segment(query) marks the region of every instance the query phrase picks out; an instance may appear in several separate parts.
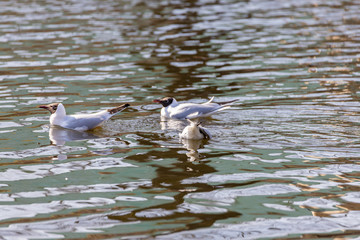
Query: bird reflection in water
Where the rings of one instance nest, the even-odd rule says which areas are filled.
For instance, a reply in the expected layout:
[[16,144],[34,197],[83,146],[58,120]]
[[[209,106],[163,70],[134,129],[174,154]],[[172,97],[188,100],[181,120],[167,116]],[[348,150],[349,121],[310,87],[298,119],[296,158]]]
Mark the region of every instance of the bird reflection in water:
[[59,146],[63,146],[66,142],[71,141],[76,141],[99,138],[99,137],[90,132],[82,132],[70,129],[66,129],[58,126],[53,125],[55,126],[50,126],[49,133],[49,138],[52,144]]
[[205,143],[209,140],[205,139],[195,140],[193,139],[180,139],[180,140],[183,145],[188,151],[186,154],[188,158],[189,161],[196,161],[200,160],[201,156],[198,151],[198,149],[203,148],[204,144]]
[[[181,138],[181,136],[179,140],[188,151],[186,154],[188,156],[188,160],[191,161],[195,161],[200,160],[201,156],[198,151],[198,149],[203,148],[204,144],[208,142],[209,139],[189,139]],[[188,124],[189,123],[185,120],[178,120],[166,118],[161,116],[161,122],[160,120],[161,129],[164,130],[177,130],[181,133],[183,130]],[[199,122],[200,120],[206,122],[206,119],[197,119]]]
[[162,116],[160,117],[161,121],[160,122],[161,130],[182,130],[187,124],[186,120],[180,120],[170,119]]

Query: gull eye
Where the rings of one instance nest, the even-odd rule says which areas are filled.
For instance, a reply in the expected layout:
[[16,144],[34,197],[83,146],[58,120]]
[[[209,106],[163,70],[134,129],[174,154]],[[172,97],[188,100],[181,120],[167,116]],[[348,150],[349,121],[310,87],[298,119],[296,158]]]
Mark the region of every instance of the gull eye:
[[52,106],[53,110],[57,110],[57,106]]

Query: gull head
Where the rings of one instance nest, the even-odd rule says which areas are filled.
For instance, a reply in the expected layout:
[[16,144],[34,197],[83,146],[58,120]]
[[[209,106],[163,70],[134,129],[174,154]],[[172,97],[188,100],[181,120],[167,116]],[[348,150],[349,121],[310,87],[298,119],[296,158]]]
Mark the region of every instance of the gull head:
[[164,97],[166,98],[158,99],[153,100],[153,102],[162,104],[163,107],[166,107],[172,104],[174,100],[174,98],[170,97]]
[[42,108],[47,110],[52,114],[56,113],[57,110],[60,103],[50,103],[52,104],[44,105],[39,105],[38,108]]

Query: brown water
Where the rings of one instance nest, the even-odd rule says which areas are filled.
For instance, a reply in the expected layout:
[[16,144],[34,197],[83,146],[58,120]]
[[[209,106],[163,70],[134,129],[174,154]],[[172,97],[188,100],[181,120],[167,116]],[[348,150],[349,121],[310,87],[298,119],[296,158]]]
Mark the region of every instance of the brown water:
[[[360,236],[360,210],[359,206],[360,170],[359,111],[360,5],[358,1],[322,1],[318,0],[290,1],[215,1],[209,0],[187,1],[15,1],[0,1],[0,205],[0,239],[265,239],[313,239],[354,238]],[[151,101],[164,96],[173,96],[179,101],[203,102],[215,95],[215,101],[239,100],[232,107],[209,118],[204,124],[214,136],[210,141],[179,142],[178,134],[188,123],[181,121],[160,121],[160,106]],[[82,133],[49,127],[49,114],[36,105],[63,101],[68,113],[93,112],[127,102],[132,106],[93,132]]]

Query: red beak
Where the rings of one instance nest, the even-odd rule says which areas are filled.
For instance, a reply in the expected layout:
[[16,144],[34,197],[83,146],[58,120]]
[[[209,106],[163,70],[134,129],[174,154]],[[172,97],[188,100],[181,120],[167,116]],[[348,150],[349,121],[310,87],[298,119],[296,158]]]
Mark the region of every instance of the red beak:
[[162,101],[158,99],[156,99],[152,101],[155,103],[160,103]]
[[41,108],[48,109],[48,106],[46,105],[39,105],[38,108]]

